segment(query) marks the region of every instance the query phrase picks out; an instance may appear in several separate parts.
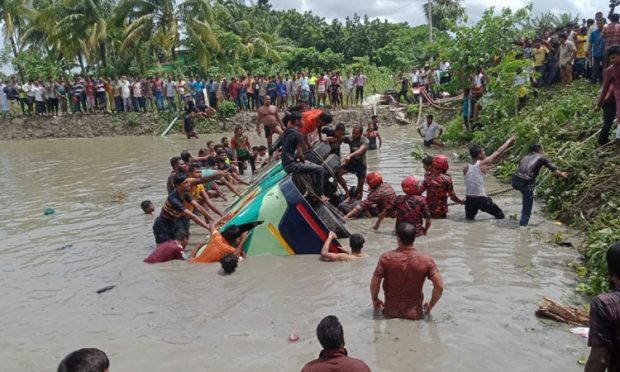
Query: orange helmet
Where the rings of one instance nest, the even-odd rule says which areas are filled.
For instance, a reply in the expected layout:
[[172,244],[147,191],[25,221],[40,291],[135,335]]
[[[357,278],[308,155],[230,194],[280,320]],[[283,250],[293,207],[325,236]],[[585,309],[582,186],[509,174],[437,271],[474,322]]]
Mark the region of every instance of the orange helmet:
[[404,179],[403,180],[401,184],[402,190],[408,195],[419,195],[423,193],[424,189],[424,188],[421,182],[414,177],[413,176],[409,176]]
[[444,155],[438,155],[433,158],[433,162],[432,163],[434,168],[440,171],[444,172],[448,170],[449,168],[448,157]]
[[378,186],[383,182],[382,176],[377,172],[371,172],[367,174],[366,180],[370,188],[373,189]]

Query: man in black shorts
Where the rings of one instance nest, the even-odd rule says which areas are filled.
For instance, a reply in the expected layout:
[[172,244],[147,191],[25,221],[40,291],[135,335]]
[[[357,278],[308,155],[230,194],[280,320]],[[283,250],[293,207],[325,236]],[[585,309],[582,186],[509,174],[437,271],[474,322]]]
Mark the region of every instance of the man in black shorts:
[[359,124],[354,127],[351,135],[348,135],[343,138],[343,143],[349,144],[350,150],[349,155],[345,156],[342,161],[342,165],[338,172],[337,177],[339,183],[346,191],[348,188],[346,182],[343,177],[344,174],[349,173],[355,174],[357,178],[357,198],[361,199],[363,192],[363,188],[367,171],[366,153],[368,148],[369,142],[367,138],[363,136],[363,126]]

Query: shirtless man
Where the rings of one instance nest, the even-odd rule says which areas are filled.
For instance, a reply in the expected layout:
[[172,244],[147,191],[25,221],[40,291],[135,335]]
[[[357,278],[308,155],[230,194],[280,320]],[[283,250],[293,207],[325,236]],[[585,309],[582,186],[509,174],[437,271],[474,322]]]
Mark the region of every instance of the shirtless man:
[[321,260],[326,261],[351,261],[368,257],[369,256],[361,252],[364,242],[364,238],[359,234],[355,234],[351,235],[350,240],[350,245],[351,251],[347,252],[346,248],[340,249],[344,252],[336,253],[329,252],[329,248],[332,242],[338,236],[332,231],[330,231],[328,236],[323,245],[320,257]]
[[272,153],[272,136],[275,132],[280,136],[283,132],[283,125],[278,113],[277,107],[271,104],[271,98],[269,95],[265,95],[263,99],[263,105],[257,111],[257,134],[261,137],[261,123],[264,127],[265,131],[265,136],[267,140],[267,146],[270,156]]

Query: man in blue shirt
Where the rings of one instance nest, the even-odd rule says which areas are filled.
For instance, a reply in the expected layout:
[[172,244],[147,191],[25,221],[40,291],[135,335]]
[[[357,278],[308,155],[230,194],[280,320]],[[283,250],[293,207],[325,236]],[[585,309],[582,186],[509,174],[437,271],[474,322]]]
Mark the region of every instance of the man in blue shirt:
[[196,93],[196,97],[197,101],[204,100],[205,100],[204,94],[203,91],[205,87],[205,85],[202,79],[203,78],[197,77],[194,83],[194,89]]
[[216,94],[217,90],[217,83],[211,78],[207,86],[207,90],[209,102],[209,106],[213,108],[217,108],[217,98]]
[[587,55],[592,57],[592,72],[591,81],[594,83],[599,82],[600,84],[603,80],[604,57],[605,45],[605,39],[603,36],[603,29],[605,25],[605,18],[597,19],[597,29],[592,32],[588,41],[589,42],[588,47]]

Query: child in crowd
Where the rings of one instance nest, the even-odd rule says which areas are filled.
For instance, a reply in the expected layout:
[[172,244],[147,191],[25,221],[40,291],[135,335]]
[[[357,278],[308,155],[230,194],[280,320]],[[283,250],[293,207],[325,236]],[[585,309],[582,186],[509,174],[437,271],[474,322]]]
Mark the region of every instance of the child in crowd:
[[150,215],[152,215],[155,210],[155,208],[153,204],[150,200],[145,200],[141,202],[140,206],[144,213]]

